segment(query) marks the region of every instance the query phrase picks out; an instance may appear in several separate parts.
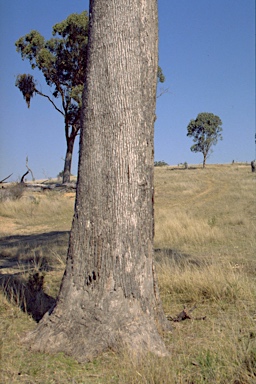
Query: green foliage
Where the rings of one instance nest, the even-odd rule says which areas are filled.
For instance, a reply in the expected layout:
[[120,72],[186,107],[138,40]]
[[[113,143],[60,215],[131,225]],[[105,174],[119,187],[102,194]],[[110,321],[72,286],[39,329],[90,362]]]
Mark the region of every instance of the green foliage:
[[211,113],[200,113],[195,120],[191,120],[187,128],[187,136],[193,138],[194,145],[190,148],[192,152],[201,152],[204,157],[203,165],[205,166],[205,163],[208,156],[213,145],[216,145],[219,139],[222,140],[222,134],[221,136],[222,128],[222,123],[221,119],[217,116]]
[[158,70],[157,74],[158,82],[163,83],[164,83],[165,79],[165,77],[162,71],[161,67],[158,66]]
[[22,93],[25,100],[29,109],[30,106],[30,101],[36,92],[36,85],[33,76],[29,74],[23,74],[17,76],[15,86],[17,86]]
[[[66,159],[64,167],[63,183],[70,180],[70,173],[72,153],[75,139],[79,132],[80,128],[80,120],[86,65],[86,49],[88,41],[88,25],[89,21],[87,12],[85,11],[80,14],[72,14],[65,20],[53,26],[52,35],[52,39],[46,40],[38,31],[34,30],[17,40],[15,44],[17,52],[19,52],[23,60],[29,60],[32,70],[36,68],[41,71],[45,79],[46,83],[51,89],[51,97],[36,88],[36,82],[32,76],[28,74],[18,75],[15,84],[21,91],[29,108],[30,101],[34,93],[47,98],[57,111],[64,117],[65,129],[65,134],[67,145]],[[58,98],[60,98],[60,102],[56,103]]]
[[[80,112],[82,101],[82,96],[84,85],[86,65],[86,49],[88,41],[88,33],[89,21],[87,12],[85,11],[80,14],[72,14],[65,20],[53,26],[52,34],[53,36],[50,40],[46,40],[38,31],[34,30],[17,40],[15,44],[17,52],[19,52],[23,60],[28,59],[32,69],[38,68],[43,74],[48,86],[54,87],[52,94],[55,98],[61,97],[63,112],[70,126],[74,124],[79,124]],[[33,93],[44,95],[36,89],[36,83],[33,79],[32,75],[18,75],[15,85],[19,88],[29,105],[25,96],[28,84],[33,85],[32,90],[29,94],[31,99]],[[161,67],[158,67],[158,81],[163,83],[165,80]]]
[[[65,20],[53,26],[52,37],[50,40],[46,40],[39,32],[34,30],[17,40],[15,44],[17,52],[21,54],[22,59],[28,59],[32,69],[38,68],[43,74],[46,81],[47,85],[54,88],[52,93],[55,98],[61,97],[62,105],[62,111],[66,118],[69,126],[79,123],[80,112],[86,65],[86,48],[88,40],[88,16],[86,10],[80,14],[72,14]],[[19,75],[16,80],[16,84],[24,95],[30,79],[30,84],[33,84],[33,92],[43,95],[36,89],[35,83],[31,75]]]
[[[80,14],[71,14],[63,21],[54,25],[52,31],[52,39],[46,40],[38,31],[33,30],[24,36],[19,38],[15,43],[17,52],[21,54],[21,58],[29,60],[32,69],[38,69],[43,75],[48,86],[52,88],[51,93],[51,97],[37,89],[36,82],[31,74],[19,74],[16,79],[16,85],[22,93],[28,107],[30,107],[31,98],[36,94],[47,98],[57,111],[64,117],[65,127],[65,134],[67,145],[67,153],[72,146],[80,129],[80,120],[82,104],[82,97],[84,86],[86,66],[86,51],[88,40],[88,36],[89,22],[88,13],[85,11]],[[70,182],[70,173],[71,161],[67,160],[64,165],[63,182]],[[158,66],[158,81],[162,83],[165,79],[161,68]],[[58,98],[60,98],[60,103],[56,103]]]
[[162,166],[168,166],[168,165],[165,161],[161,160],[163,161],[156,161],[154,162],[154,166],[159,166],[157,167]]

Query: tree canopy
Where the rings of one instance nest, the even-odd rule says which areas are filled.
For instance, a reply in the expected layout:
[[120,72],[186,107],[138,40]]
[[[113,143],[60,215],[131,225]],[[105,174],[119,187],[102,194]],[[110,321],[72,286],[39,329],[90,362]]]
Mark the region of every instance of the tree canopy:
[[[72,157],[75,139],[80,130],[80,121],[86,65],[86,52],[88,40],[88,13],[85,11],[80,14],[72,14],[65,20],[53,26],[52,34],[53,36],[50,40],[46,40],[38,31],[34,30],[17,40],[15,44],[17,52],[20,53],[23,60],[29,60],[32,69],[38,69],[44,76],[46,83],[51,89],[51,96],[42,92],[37,85],[36,79],[30,74],[19,74],[16,79],[16,85],[22,93],[28,107],[29,108],[33,96],[37,94],[48,99],[52,106],[64,117],[66,144],[67,144],[63,175],[63,183],[70,181]],[[158,65],[157,78],[159,83],[163,83],[165,79],[162,69]],[[56,100],[61,99],[61,104]]]
[[222,122],[220,118],[212,113],[208,113],[199,113],[195,120],[191,120],[187,128],[187,136],[193,138],[194,145],[190,148],[192,152],[201,152],[203,155],[203,167],[205,167],[207,157],[208,158],[213,146],[217,144],[218,140],[222,140]]
[[[32,69],[38,68],[43,74],[46,82],[51,89],[51,97],[38,89],[37,82],[31,74],[21,74],[17,76],[15,85],[20,89],[29,108],[31,99],[36,94],[47,98],[58,112],[62,114],[65,124],[65,135],[67,144],[67,148],[63,176],[63,181],[68,182],[70,178],[72,155],[74,142],[80,128],[80,118],[86,66],[86,48],[88,40],[88,13],[85,11],[80,14],[72,14],[65,20],[53,26],[52,33],[53,37],[47,41],[38,31],[34,30],[15,41],[16,49],[20,54],[23,60],[28,59]],[[60,104],[56,99],[60,99]]]

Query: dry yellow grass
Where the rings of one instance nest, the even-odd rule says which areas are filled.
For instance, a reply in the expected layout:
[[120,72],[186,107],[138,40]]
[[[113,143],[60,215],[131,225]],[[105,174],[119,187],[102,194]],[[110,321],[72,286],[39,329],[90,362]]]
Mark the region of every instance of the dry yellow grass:
[[[0,202],[0,217],[3,224],[0,233],[13,235],[14,234],[25,234],[50,231],[55,230],[70,230],[74,206],[74,193],[70,193],[66,194],[52,191],[40,192],[30,192],[29,190],[25,190],[21,198],[16,200],[8,200]],[[6,221],[9,225],[5,226]]]
[[[33,319],[0,294],[0,331],[2,343],[1,370],[0,381],[4,383],[87,384],[91,383],[146,384],[199,384],[203,383],[238,384],[254,384],[256,380],[256,235],[255,177],[250,171],[249,165],[236,164],[230,165],[208,166],[205,170],[194,167],[184,171],[175,167],[155,168],[155,237],[156,259],[160,292],[166,314],[175,317],[185,306],[189,308],[198,305],[192,313],[193,319],[175,323],[173,333],[164,336],[170,353],[170,357],[162,358],[148,355],[140,359],[124,354],[120,356],[111,351],[90,363],[81,365],[69,357],[59,354],[53,356],[30,352],[20,341],[23,333],[36,326]],[[12,264],[2,270],[1,279],[9,273],[20,271],[26,277],[29,269],[42,270],[45,275],[45,291],[56,298],[64,267],[68,238],[73,212],[74,198],[63,194],[48,193],[28,195],[19,200],[0,203],[0,220],[8,222],[8,233],[2,231],[2,242],[0,249],[0,262],[5,263],[18,260],[15,271]],[[7,234],[16,236],[3,238]],[[205,320],[196,319],[204,316]]]
[[214,256],[236,259],[254,258],[256,246],[256,213],[255,190],[255,177],[250,171],[250,167],[243,165],[233,165],[222,166],[209,166],[205,169],[197,169],[181,170],[177,168],[169,168],[158,169],[155,173],[156,194],[155,201],[155,219],[156,223],[155,234],[155,244],[157,248],[174,248],[203,257]]

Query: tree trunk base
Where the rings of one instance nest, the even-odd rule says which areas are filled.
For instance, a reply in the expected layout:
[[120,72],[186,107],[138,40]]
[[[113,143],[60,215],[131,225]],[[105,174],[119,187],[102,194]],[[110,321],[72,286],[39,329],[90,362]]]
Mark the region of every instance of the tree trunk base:
[[23,340],[29,345],[32,350],[49,353],[63,352],[74,357],[77,361],[82,362],[90,361],[99,355],[109,350],[120,351],[124,350],[136,356],[151,352],[159,356],[166,356],[169,354],[158,330],[171,330],[168,320],[165,324],[160,323],[153,316],[143,312],[137,299],[128,299],[115,292],[110,300],[103,305],[107,310],[94,306],[91,300],[78,309],[71,311],[65,311],[65,307],[64,303],[59,303],[52,314],[46,314],[39,324],[36,330],[27,335]]

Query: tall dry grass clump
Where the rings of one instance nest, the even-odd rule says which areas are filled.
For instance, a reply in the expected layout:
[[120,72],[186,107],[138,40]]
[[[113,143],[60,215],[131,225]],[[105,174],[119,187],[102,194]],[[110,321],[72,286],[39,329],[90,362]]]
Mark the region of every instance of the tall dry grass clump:
[[176,301],[186,304],[191,303],[207,303],[211,306],[211,303],[216,303],[220,306],[226,306],[235,304],[242,307],[248,304],[252,305],[256,299],[256,284],[252,284],[252,280],[243,269],[244,266],[228,262],[219,262],[216,260],[208,260],[205,262],[198,261],[198,263],[184,260],[182,263],[175,261],[171,261],[165,258],[157,264],[159,283],[162,295],[166,304],[170,300],[169,309],[172,309],[172,303]]
[[33,232],[33,227],[36,231],[58,228],[66,228],[70,230],[74,207],[74,198],[65,198],[65,194],[56,192],[32,193],[25,190],[19,199],[5,199],[0,205],[0,216],[9,219],[13,219],[20,232],[24,233],[24,231]]
[[20,199],[23,195],[25,190],[25,185],[22,183],[17,183],[13,184],[7,188],[1,188],[0,191],[0,201],[1,203],[8,200],[16,200]]
[[186,244],[193,245],[197,247],[218,243],[224,240],[224,235],[221,229],[215,225],[215,218],[213,217],[206,218],[194,217],[192,213],[188,211],[184,211],[180,208],[174,207],[171,212],[162,208],[156,212],[156,216],[155,233],[156,231],[155,244],[156,247],[167,247],[180,248],[180,244]]

